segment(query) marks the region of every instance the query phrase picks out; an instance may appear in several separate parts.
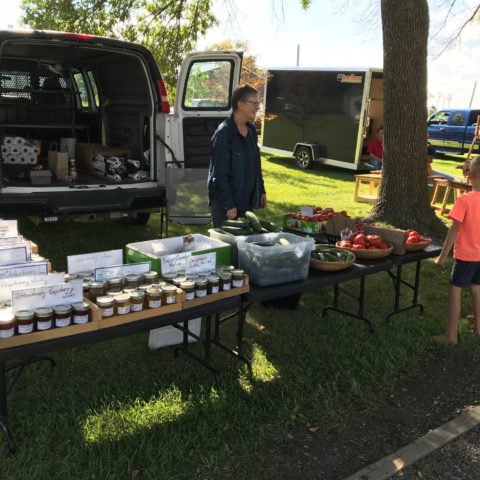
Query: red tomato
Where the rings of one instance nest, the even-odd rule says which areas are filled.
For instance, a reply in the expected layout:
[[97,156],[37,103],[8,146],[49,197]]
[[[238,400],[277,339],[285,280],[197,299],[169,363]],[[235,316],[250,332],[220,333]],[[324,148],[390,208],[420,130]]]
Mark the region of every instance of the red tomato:
[[419,242],[419,237],[411,236],[409,236],[406,241],[407,244],[414,244]]
[[368,235],[365,237],[367,242],[368,242],[372,245],[378,245],[382,240],[381,236],[375,235]]
[[358,234],[357,234],[354,240],[354,243],[361,243],[365,244],[366,240],[365,235],[361,233],[360,233]]

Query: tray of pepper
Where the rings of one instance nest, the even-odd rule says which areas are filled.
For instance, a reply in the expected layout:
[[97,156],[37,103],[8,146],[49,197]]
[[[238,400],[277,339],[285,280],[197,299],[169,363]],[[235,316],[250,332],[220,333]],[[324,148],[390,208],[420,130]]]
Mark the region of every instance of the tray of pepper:
[[317,244],[315,250],[311,252],[310,265],[311,269],[322,271],[339,271],[351,267],[356,259],[355,254],[349,251],[336,248],[334,245]]

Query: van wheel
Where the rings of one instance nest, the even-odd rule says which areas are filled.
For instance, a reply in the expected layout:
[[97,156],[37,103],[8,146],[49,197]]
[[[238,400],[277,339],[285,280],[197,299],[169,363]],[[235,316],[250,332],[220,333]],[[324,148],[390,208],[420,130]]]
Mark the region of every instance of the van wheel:
[[295,162],[298,167],[299,168],[304,170],[309,169],[313,166],[313,159],[311,149],[307,147],[300,147],[297,151],[297,152],[295,156]]
[[150,219],[150,213],[141,212],[136,215],[137,216],[126,218],[123,222],[130,225],[143,226],[147,225]]

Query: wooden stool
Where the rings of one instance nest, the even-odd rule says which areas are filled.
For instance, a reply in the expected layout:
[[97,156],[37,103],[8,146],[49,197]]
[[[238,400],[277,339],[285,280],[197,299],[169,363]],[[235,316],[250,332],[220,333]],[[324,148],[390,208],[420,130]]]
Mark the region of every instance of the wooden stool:
[[[434,192],[432,197],[431,206],[439,210],[441,215],[448,214],[450,209],[446,207],[450,194],[453,189],[454,201],[458,198],[458,196],[471,190],[471,185],[461,181],[457,180],[449,180],[442,178],[432,178],[435,185]],[[440,206],[436,205],[440,192],[440,188],[445,188],[441,204]]]
[[[354,201],[359,202],[375,203],[376,199],[377,199],[378,189],[381,183],[382,178],[381,174],[360,174],[355,176],[355,182]],[[368,193],[360,193],[360,188],[362,184],[368,184]]]

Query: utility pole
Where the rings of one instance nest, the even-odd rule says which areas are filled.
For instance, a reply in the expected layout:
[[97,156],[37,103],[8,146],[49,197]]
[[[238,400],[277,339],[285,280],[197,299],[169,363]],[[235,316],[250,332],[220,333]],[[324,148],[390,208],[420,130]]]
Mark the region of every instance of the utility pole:
[[296,65],[298,68],[300,61],[300,44],[297,44],[297,58]]
[[473,101],[476,89],[477,84],[477,80],[475,80],[472,93],[470,101],[469,108],[471,108]]

